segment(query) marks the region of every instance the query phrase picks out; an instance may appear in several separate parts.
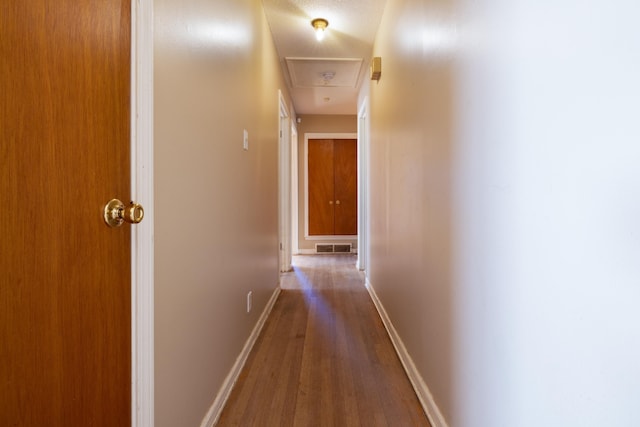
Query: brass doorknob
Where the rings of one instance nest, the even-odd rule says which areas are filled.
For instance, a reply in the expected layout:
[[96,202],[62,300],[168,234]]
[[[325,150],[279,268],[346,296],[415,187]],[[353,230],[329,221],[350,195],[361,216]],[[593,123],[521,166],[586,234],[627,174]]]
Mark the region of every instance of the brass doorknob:
[[340,205],[340,200],[337,200],[336,203],[336,205]]
[[139,204],[132,202],[126,207],[124,203],[117,199],[113,199],[105,205],[104,212],[104,219],[106,224],[111,227],[119,227],[125,222],[132,224],[137,224],[141,222],[144,216],[144,208]]

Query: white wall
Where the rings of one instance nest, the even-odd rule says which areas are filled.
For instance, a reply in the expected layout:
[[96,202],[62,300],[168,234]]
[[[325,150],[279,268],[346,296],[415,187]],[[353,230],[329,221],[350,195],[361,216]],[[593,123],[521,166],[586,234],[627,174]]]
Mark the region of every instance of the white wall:
[[640,309],[640,118],[640,46],[640,3],[624,0],[606,2],[567,0],[554,3],[492,0],[452,2],[429,0],[389,0],[373,53],[382,57],[382,80],[371,85],[371,269],[369,277],[450,426],[640,426]]
[[[155,426],[197,426],[202,421],[278,282],[278,89],[284,88],[277,57],[259,0],[190,1],[174,0],[156,0],[155,5],[155,293]],[[246,314],[246,295],[253,291],[253,312]],[[249,132],[249,151],[243,150],[243,128]]]

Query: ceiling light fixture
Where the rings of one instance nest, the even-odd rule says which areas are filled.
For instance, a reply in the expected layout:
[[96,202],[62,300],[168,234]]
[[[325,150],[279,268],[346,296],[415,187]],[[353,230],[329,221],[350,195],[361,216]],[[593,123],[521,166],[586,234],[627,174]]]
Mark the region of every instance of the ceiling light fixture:
[[311,24],[314,29],[316,34],[316,38],[319,42],[323,40],[325,31],[329,24],[327,20],[322,18],[316,18],[311,21]]

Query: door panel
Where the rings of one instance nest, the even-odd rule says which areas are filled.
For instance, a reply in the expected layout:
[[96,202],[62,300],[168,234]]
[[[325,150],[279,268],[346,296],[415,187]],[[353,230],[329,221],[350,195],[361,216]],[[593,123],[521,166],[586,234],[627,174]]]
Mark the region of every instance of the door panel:
[[333,140],[324,140],[319,139],[308,141],[308,149],[309,223],[309,235],[333,235],[334,225],[334,179],[333,175],[334,165]]
[[355,139],[338,139],[334,141],[334,158],[335,166],[334,170],[335,184],[335,197],[336,201],[335,210],[335,235],[357,235],[357,144]]
[[0,93],[0,182],[0,254],[0,425],[40,426],[85,425],[124,426],[130,424],[131,341],[130,330],[130,231],[127,226],[110,230],[100,218],[103,205],[114,196],[126,201],[130,191],[129,169],[130,113],[130,0],[3,0],[0,5]]

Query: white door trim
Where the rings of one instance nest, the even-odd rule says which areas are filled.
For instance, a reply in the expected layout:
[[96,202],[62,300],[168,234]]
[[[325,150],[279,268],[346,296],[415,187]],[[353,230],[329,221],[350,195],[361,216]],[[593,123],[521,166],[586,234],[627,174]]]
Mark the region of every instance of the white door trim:
[[368,241],[369,237],[368,228],[368,220],[369,216],[368,202],[369,198],[368,189],[368,176],[369,162],[368,158],[369,148],[369,124],[368,119],[369,102],[368,97],[365,97],[359,110],[358,117],[358,255],[357,268],[364,271],[368,265]]
[[299,184],[298,161],[298,137],[297,128],[294,121],[291,119],[291,203],[291,238],[292,246],[291,250],[292,254],[299,254]]
[[278,90],[279,114],[278,128],[279,136],[278,142],[279,160],[278,168],[279,173],[279,266],[280,272],[291,271],[292,255],[291,240],[291,153],[290,140],[291,132],[290,115],[282,92]]
[[[304,136],[304,211],[304,222],[305,240],[325,240],[348,239],[356,239],[357,236],[309,236],[309,209],[308,176],[308,143],[309,139],[357,139],[357,133],[305,133]],[[358,193],[360,190],[358,187]]]
[[131,5],[131,177],[131,197],[145,207],[145,218],[139,225],[132,227],[131,258],[131,426],[136,427],[152,427],[154,423],[154,297],[153,291],[154,277],[154,258],[153,235],[154,226],[153,171],[153,0],[132,0]]

